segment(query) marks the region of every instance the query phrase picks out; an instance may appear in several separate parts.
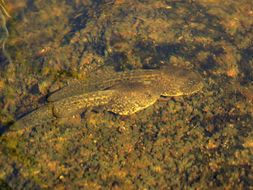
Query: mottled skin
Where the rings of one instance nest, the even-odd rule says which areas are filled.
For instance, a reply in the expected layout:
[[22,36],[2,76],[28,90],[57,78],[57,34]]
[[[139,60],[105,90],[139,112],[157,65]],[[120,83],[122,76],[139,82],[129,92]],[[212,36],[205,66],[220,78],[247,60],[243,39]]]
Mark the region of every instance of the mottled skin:
[[155,103],[160,96],[173,96],[190,95],[202,89],[203,85],[203,79],[196,73],[187,69],[184,69],[172,66],[167,66],[157,70],[139,70],[123,72],[119,72],[103,78],[96,77],[89,80],[89,82],[79,82],[73,83],[51,95],[48,99],[49,103],[41,107],[20,119],[15,123],[27,126],[31,126],[42,124],[52,119],[67,117],[80,113],[86,108],[96,106],[102,106],[107,110],[120,115],[130,115],[141,110],[142,110]]

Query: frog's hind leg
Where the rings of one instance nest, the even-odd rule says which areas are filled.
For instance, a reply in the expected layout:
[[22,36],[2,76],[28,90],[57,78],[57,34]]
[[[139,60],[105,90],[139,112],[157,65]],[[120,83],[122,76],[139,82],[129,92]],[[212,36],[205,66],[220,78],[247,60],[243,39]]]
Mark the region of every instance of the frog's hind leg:
[[72,116],[82,112],[85,109],[89,107],[105,105],[106,104],[110,101],[116,92],[113,90],[107,90],[103,91],[97,91],[78,95],[69,97],[55,102],[53,102],[53,115],[59,118]]
[[120,115],[130,115],[142,110],[154,104],[160,96],[159,94],[152,90],[152,88],[146,86],[141,84],[125,84],[120,86],[119,85],[118,95],[113,98],[106,106],[106,110],[107,110]]

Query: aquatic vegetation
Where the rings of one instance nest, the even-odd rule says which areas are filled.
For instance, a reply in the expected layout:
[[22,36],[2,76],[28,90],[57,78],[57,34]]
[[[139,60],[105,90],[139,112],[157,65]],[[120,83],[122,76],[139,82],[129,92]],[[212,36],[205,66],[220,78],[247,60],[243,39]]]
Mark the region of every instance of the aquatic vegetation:
[[1,10],[4,14],[5,15],[9,17],[11,17],[6,9],[6,5],[5,0],[1,0],[0,3]]
[[9,36],[9,32],[6,26],[6,20],[5,16],[10,17],[10,16],[6,9],[6,5],[4,0],[1,0],[0,3],[0,24],[1,22],[0,27],[0,43],[2,46],[2,51],[5,57],[7,58],[8,62],[11,62],[11,59],[9,55],[6,51],[5,48],[5,44]]

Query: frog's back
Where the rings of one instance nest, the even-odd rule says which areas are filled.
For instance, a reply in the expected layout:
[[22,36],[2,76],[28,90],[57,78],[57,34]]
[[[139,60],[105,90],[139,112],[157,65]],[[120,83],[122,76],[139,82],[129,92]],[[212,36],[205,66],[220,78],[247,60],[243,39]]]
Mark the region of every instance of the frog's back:
[[100,74],[97,73],[92,75],[86,80],[73,81],[66,86],[50,95],[48,98],[48,101],[57,101],[64,98],[94,91],[103,90],[104,90],[120,83],[125,82],[146,82],[152,80],[156,80],[156,78],[160,76],[160,71],[158,70],[145,70],[141,69],[143,70],[137,70],[121,72],[100,73]]

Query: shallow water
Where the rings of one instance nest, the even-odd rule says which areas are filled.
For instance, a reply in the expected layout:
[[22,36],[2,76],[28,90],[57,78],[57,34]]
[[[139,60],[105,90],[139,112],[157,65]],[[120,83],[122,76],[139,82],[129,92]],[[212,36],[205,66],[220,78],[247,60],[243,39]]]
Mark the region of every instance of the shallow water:
[[[236,1],[228,0],[221,4],[219,0],[183,1],[134,1],[116,0],[106,1],[72,0],[38,1],[12,0],[7,2],[5,7],[11,17],[2,13],[7,23],[7,28],[10,34],[7,39],[6,33],[1,32],[0,40],[5,41],[5,49],[11,59],[2,51],[0,58],[0,141],[0,187],[10,189],[124,189],[210,189],[214,188],[239,189],[253,189],[252,165],[253,161],[253,132],[252,128],[253,118],[253,45],[253,3],[249,0]],[[100,78],[111,76],[116,72],[140,69],[156,69],[168,64],[191,69],[200,74],[205,79],[205,86],[202,91],[191,96],[161,98],[153,105],[130,116],[121,116],[111,113],[100,107],[90,108],[72,117],[58,119],[52,122],[19,130],[11,125],[18,118],[47,103],[46,98],[53,92],[76,81],[96,80]]]

